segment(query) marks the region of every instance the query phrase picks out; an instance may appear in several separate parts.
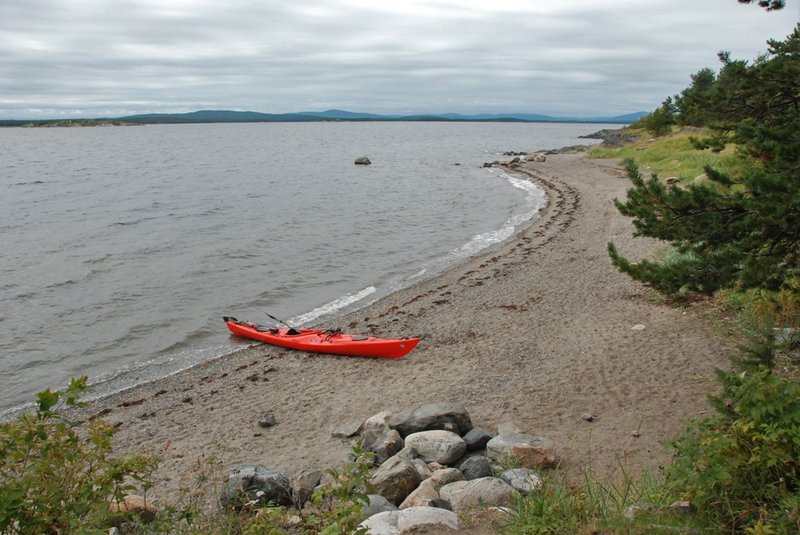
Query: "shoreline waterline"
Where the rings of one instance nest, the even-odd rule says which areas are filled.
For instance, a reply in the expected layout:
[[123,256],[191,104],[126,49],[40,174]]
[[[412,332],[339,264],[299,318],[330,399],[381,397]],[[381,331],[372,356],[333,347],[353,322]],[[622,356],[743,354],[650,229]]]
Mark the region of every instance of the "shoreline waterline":
[[[0,263],[0,299],[6,306],[0,352],[7,356],[0,365],[0,406],[4,409],[30,400],[40,391],[65,385],[71,377],[87,375],[104,389],[117,374],[126,385],[181,369],[231,347],[227,333],[219,331],[218,312],[245,318],[262,318],[265,310],[285,318],[326,313],[362,296],[356,307],[430,275],[511,234],[518,218],[528,217],[527,192],[521,191],[497,171],[481,167],[506,151],[574,141],[596,125],[417,124],[235,125],[182,125],[120,130],[0,132],[8,158],[8,174],[0,183],[8,194],[0,197],[0,227],[10,231],[3,236],[5,254]],[[349,154],[354,149],[374,156],[372,166],[354,166]]]
[[[465,263],[494,254],[506,244],[535,224],[550,202],[545,189],[526,175],[514,173],[512,169],[505,167],[494,167],[488,171],[509,182],[532,202],[532,210],[509,218],[502,227],[475,236],[468,242],[425,265],[413,275],[389,281],[380,292],[375,286],[370,285],[357,292],[339,297],[312,310],[291,317],[287,322],[299,326],[313,326],[330,325],[346,315],[354,314],[396,293],[430,281],[449,271],[460,269]],[[192,348],[184,364],[170,367],[172,360],[180,357],[179,352],[165,361],[154,357],[90,379],[90,392],[84,399],[88,402],[97,402],[114,396],[123,395],[130,390],[163,380],[211,362],[227,358],[261,345],[248,340],[239,339],[231,335],[230,340],[242,347],[213,347],[204,349]],[[34,406],[32,401],[0,410],[0,420],[10,418]],[[220,311],[220,331],[225,331],[221,319],[229,311]],[[263,318],[241,318],[259,321]]]

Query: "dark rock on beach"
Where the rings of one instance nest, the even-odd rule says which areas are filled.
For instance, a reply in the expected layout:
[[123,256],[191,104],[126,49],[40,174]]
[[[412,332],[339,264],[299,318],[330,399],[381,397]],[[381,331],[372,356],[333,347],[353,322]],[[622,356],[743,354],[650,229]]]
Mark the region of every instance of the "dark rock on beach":
[[377,492],[396,505],[400,505],[403,501],[420,483],[420,477],[412,462],[408,459],[401,455],[395,455],[382,464],[372,476],[372,482]]
[[302,509],[303,505],[307,502],[314,490],[321,481],[322,471],[317,469],[307,470],[302,473],[292,482],[291,491],[292,500],[297,509]]
[[578,137],[585,139],[599,139],[603,140],[602,146],[617,146],[637,140],[639,136],[635,135],[624,129],[603,129],[591,134],[580,136]]
[[488,458],[479,454],[478,456],[469,457],[462,462],[459,468],[462,473],[467,480],[479,479],[479,478],[492,476],[492,469]]
[[486,444],[493,438],[493,435],[487,431],[479,427],[474,427],[462,437],[467,446],[467,451],[471,452],[485,448]]
[[422,404],[413,409],[391,417],[388,422],[389,427],[395,429],[403,436],[422,431],[448,429],[449,425],[454,425],[459,435],[463,435],[472,429],[472,423],[469,415],[461,403],[447,402]]
[[264,506],[270,502],[281,505],[288,506],[293,505],[289,494],[290,484],[288,477],[282,473],[257,464],[241,464],[236,466],[229,472],[227,480],[220,494],[220,504],[227,509],[241,510],[249,504]]

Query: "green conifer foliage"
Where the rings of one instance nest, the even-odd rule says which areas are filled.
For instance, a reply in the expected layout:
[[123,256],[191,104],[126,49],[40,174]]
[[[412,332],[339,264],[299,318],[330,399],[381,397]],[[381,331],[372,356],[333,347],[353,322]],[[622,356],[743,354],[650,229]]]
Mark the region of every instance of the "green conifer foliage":
[[713,135],[694,141],[698,149],[720,150],[732,142],[751,163],[735,177],[706,167],[707,183],[665,186],[655,176],[645,179],[631,161],[625,164],[633,185],[624,202],[615,201],[620,213],[634,218],[636,234],[661,239],[670,243],[678,253],[668,263],[647,261],[632,263],[620,255],[613,244],[609,244],[609,252],[613,262],[620,270],[643,282],[669,294],[684,290],[708,293],[727,287],[778,289],[789,277],[798,276],[800,255],[800,23],[785,41],[770,40],[768,52],[751,63],[731,60],[726,52],[719,55],[723,66],[716,78],[703,71],[693,78],[694,84],[678,98],[678,124],[694,124],[700,116]]

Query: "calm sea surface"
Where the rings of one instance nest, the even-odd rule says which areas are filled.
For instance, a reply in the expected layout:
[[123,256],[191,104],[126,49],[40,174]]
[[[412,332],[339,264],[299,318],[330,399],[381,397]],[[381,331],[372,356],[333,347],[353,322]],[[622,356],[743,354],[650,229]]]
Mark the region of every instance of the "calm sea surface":
[[[241,347],[245,343],[230,337],[221,320],[223,315],[266,322],[265,312],[300,323],[314,323],[329,314],[361,306],[510,238],[545,203],[543,193],[531,184],[480,166],[507,151],[530,151],[588,142],[576,138],[608,125],[471,123],[284,123],[75,128],[0,128],[0,411],[33,399],[39,390],[62,387],[71,377],[88,374],[101,394],[164,375]],[[365,154],[374,164],[355,167],[354,159]]]

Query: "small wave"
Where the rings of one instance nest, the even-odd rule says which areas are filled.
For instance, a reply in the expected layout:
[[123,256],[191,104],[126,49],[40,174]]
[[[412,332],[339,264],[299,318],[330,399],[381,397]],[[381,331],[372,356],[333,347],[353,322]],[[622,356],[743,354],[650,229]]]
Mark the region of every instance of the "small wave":
[[87,259],[83,261],[84,264],[91,265],[102,263],[106,261],[112,257],[111,253],[107,253],[100,256],[92,258]]
[[156,218],[151,216],[149,217],[144,217],[136,219],[129,221],[121,221],[115,222],[110,225],[111,227],[130,226],[134,226],[140,223],[153,220]]
[[229,345],[218,346],[195,347],[170,353],[168,357],[163,356],[142,361],[127,364],[112,371],[100,374],[89,383],[95,393],[85,399],[90,400],[107,396],[147,382],[177,374],[201,362],[208,361],[223,357],[242,349],[242,346],[249,347],[259,344],[248,342],[233,348]]
[[374,286],[370,286],[358,292],[341,297],[317,308],[308,313],[297,316],[291,320],[293,324],[302,325],[307,324],[321,317],[332,314],[358,302],[373,294],[377,291]]
[[408,276],[408,280],[412,280],[419,279],[425,276],[428,272],[428,268],[424,267],[409,277]]
[[468,242],[452,252],[453,255],[459,259],[475,255],[481,251],[495,244],[500,243],[510,238],[514,234],[516,227],[509,223],[499,229],[484,233],[479,234],[475,236]]
[[183,339],[178,341],[159,351],[158,353],[164,355],[169,355],[178,354],[191,349],[194,354],[193,346],[196,345],[198,339],[210,336],[216,334],[217,330],[206,328],[199,328],[185,335]]
[[[514,236],[521,226],[537,217],[541,209],[547,206],[548,200],[546,193],[540,186],[528,180],[518,178],[509,174],[500,172],[497,176],[508,181],[513,186],[527,192],[526,200],[527,208],[525,212],[510,216],[500,228],[475,235],[465,244],[451,251],[446,257],[438,259],[426,265],[418,272],[406,278],[400,286],[416,282],[426,277],[435,275],[450,266],[471,257],[476,256],[492,246],[505,242]],[[393,286],[392,291],[398,288]],[[489,171],[495,173],[494,169]]]
[[30,181],[13,183],[12,186],[18,186],[37,185],[42,185],[47,183],[47,181],[39,180],[33,180],[35,181]]
[[63,287],[71,286],[77,284],[80,280],[71,279],[67,279],[67,280],[55,282],[44,286],[45,289],[57,289]]

